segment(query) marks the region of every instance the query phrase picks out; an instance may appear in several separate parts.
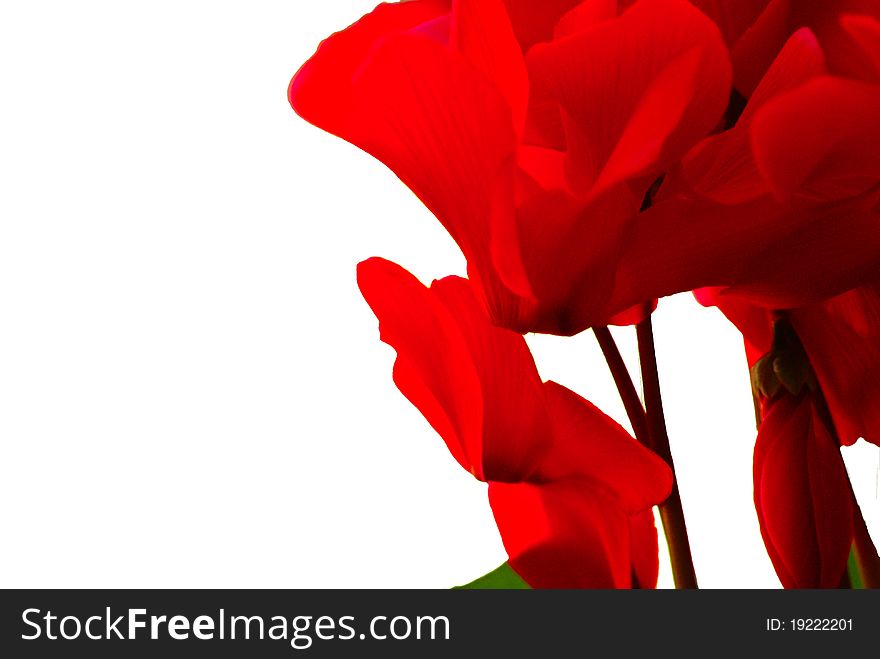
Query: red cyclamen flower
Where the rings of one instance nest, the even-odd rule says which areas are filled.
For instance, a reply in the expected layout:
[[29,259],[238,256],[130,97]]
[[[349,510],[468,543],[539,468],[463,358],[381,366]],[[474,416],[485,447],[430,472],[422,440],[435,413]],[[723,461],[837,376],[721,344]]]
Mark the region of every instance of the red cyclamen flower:
[[631,587],[634,573],[640,587],[653,587],[657,573],[656,533],[649,509],[669,496],[672,473],[661,459],[640,445],[617,424],[580,396],[553,382],[542,383],[522,335],[492,326],[467,280],[450,276],[426,287],[397,265],[376,257],[358,265],[358,280],[361,291],[380,321],[381,339],[397,350],[393,379],[401,391],[425,416],[462,467],[489,485],[489,498],[512,568],[531,586],[541,588]]
[[384,162],[422,199],[460,246],[467,259],[469,275],[497,324],[517,330],[572,334],[626,309],[603,312],[615,283],[616,265],[645,196],[659,175],[716,125],[727,103],[731,74],[726,49],[717,28],[708,18],[684,0],[641,0],[633,4],[601,1],[532,3],[495,0],[417,0],[381,6],[353,25],[326,40],[292,80],[289,96],[293,108],[307,120],[357,145]]

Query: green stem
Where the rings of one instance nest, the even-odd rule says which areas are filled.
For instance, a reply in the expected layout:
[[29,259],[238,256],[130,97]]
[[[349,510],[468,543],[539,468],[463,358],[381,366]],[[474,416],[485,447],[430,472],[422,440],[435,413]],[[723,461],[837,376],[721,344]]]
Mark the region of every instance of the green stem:
[[854,533],[853,550],[856,563],[860,574],[863,587],[867,589],[880,589],[880,556],[870,536],[859,504],[850,485],[850,491],[852,498],[853,509]]
[[659,506],[660,514],[669,550],[675,586],[679,589],[693,589],[698,588],[676,474],[666,427],[655,350],[651,315],[636,326],[650,447],[672,468],[673,478],[672,491],[668,499]]

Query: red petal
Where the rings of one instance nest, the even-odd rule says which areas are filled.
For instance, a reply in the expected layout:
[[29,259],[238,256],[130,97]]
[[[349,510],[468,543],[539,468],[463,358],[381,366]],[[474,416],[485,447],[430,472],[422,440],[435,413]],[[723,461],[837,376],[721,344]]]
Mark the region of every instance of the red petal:
[[728,285],[734,282],[741,271],[743,255],[753,253],[789,235],[802,221],[799,216],[785,216],[781,208],[765,199],[736,207],[719,206],[713,203],[683,199],[672,199],[655,205],[639,216],[633,235],[627,243],[618,265],[614,293],[601,317],[607,317],[641,302],[702,287]]
[[381,339],[398,350],[398,360],[395,367],[395,380],[402,392],[423,414],[444,439],[460,463],[480,479],[507,481],[527,480],[548,451],[552,436],[544,390],[533,360],[521,335],[493,326],[466,280],[452,276],[436,282],[428,290],[401,267],[376,257],[360,264],[357,275],[361,290],[380,321]]
[[[361,23],[328,39],[312,59],[304,65],[291,84],[291,103],[305,118],[366,150],[390,167],[424,202],[458,243],[469,262],[489,288],[501,288],[492,265],[490,251],[490,227],[513,223],[509,201],[516,144],[512,110],[498,86],[485,75],[490,67],[509,72],[498,59],[500,37],[496,32],[479,70],[462,55],[418,31],[394,32],[376,41],[365,53]],[[527,296],[529,284],[515,266],[518,246],[510,244],[508,229],[507,247],[512,265],[505,271],[508,283]],[[480,59],[473,30],[461,27],[459,36],[472,59]],[[497,206],[498,199],[507,200],[507,206]],[[505,86],[512,78],[500,81]]]
[[770,100],[825,72],[824,58],[814,35],[807,29],[796,32],[789,40],[753,94],[734,128],[705,140],[699,147],[690,153],[684,163],[683,175],[695,192],[712,200],[727,204],[743,203],[769,193],[770,189],[757,168],[751,148],[749,127],[757,111]]
[[683,124],[697,86],[706,53],[698,47],[694,47],[675,58],[658,73],[643,93],[596,183],[596,188],[602,190],[621,181],[639,176],[654,177],[683,154],[694,142],[705,134],[720,115],[716,110],[720,105],[716,103],[712,111],[703,114],[713,120],[700,119],[697,124],[701,129],[695,133],[688,125],[686,136],[678,135],[679,145],[672,143],[676,132],[683,133],[685,128]]
[[752,124],[752,143],[758,167],[776,195],[783,200],[801,189],[804,194],[823,200],[831,200],[854,196],[874,187],[880,174],[880,99],[880,86],[822,76],[766,104],[756,115]]
[[847,14],[864,15],[880,18],[880,9],[875,0],[835,0],[831,2],[810,2],[786,0],[772,0],[766,9],[736,43],[732,53],[736,75],[736,87],[745,94],[749,95],[789,35],[801,27],[808,27],[815,33],[826,54],[831,72],[860,79],[875,79],[876,73],[849,31],[845,28],[844,19]]
[[730,75],[727,51],[714,24],[690,4],[677,0],[640,1],[617,19],[589,25],[570,36],[534,47],[527,58],[536,93],[556,97],[564,108],[572,154],[572,170],[581,186],[601,181],[603,188],[625,178],[640,176],[652,180],[715,124],[727,105]]
[[647,510],[643,512],[629,517],[631,553],[634,585],[641,589],[656,589],[659,573],[659,550],[658,535],[652,510]]
[[759,431],[755,449],[755,498],[762,534],[783,585],[787,588],[833,588],[838,586],[846,568],[852,537],[852,512],[846,474],[838,449],[814,409],[810,396],[793,397],[785,396],[772,402]]
[[550,450],[538,469],[537,476],[546,481],[574,478],[586,478],[599,482],[619,499],[620,505],[629,513],[636,513],[664,501],[671,491],[672,477],[670,469],[662,459],[638,443],[618,424],[588,401],[566,388],[553,382],[546,382],[545,386],[554,430],[554,439]]
[[727,44],[732,47],[743,33],[754,23],[767,6],[770,0],[738,0],[734,3],[729,0],[689,0],[714,21],[719,28]]
[[524,125],[528,96],[528,78],[521,50],[513,31],[504,5],[501,0],[453,0],[453,16],[452,45],[463,54],[472,65],[492,80],[507,100],[512,113],[514,126],[520,131]]
[[830,297],[877,277],[880,270],[880,232],[876,231],[878,219],[877,200],[875,194],[840,204],[828,204],[814,208],[785,207],[767,198],[733,207],[679,198],[663,201],[640,215],[635,231],[619,261],[614,293],[604,311],[605,317],[641,301],[708,286],[731,286],[730,292],[767,307],[792,308]]
[[877,229],[880,218],[880,208],[870,209],[876,202],[830,206],[811,212],[802,211],[803,225],[787,239],[752,256],[743,255],[742,274],[737,285],[731,288],[729,292],[771,308],[792,308],[829,298],[880,276],[880,233]]
[[531,197],[535,196],[550,190],[571,193],[565,173],[565,152],[554,149],[530,146],[522,146],[518,152],[517,164],[520,177],[520,184],[517,197],[518,203],[522,203]]
[[734,128],[726,132],[711,136],[703,141],[687,155],[682,164],[683,182],[696,194],[721,204],[732,205],[750,202],[770,192],[767,184],[756,168],[750,146],[748,130]]
[[536,94],[530,94],[526,125],[522,138],[525,145],[536,146],[564,150],[566,146],[565,128],[563,122],[559,105],[554,99]]
[[813,79],[821,76],[827,72],[824,54],[813,32],[805,27],[795,32],[788,40],[759,83],[738,120],[737,125],[749,125],[757,111],[771,100]]
[[636,325],[644,320],[657,309],[658,299],[654,299],[649,302],[635,305],[615,314],[608,318],[607,325],[624,326]]
[[544,389],[533,359],[524,339],[520,334],[492,325],[484,309],[478,302],[466,280],[455,277],[448,277],[433,283],[431,291],[454,319],[467,344],[470,356],[479,377],[483,403],[483,472],[488,480],[516,481],[530,479],[550,447],[552,432]]
[[876,377],[880,369],[880,286],[876,284],[846,293],[823,304],[796,310],[790,316],[808,354],[828,403],[841,443],[849,446],[861,437],[880,446],[880,378]]
[[401,3],[384,3],[352,25],[323,41],[314,56],[303,65],[291,81],[288,98],[295,111],[308,121],[345,138],[352,120],[354,96],[353,84],[356,74],[374,47],[385,37],[414,29],[448,13],[450,6],[449,0],[414,0]]
[[763,11],[749,28],[745,31],[732,49],[731,53],[735,74],[735,87],[746,96],[750,96],[776,55],[780,51],[789,35],[794,31],[790,26],[790,0],[771,0]]
[[813,430],[813,441],[808,445],[807,464],[815,527],[821,564],[819,586],[836,587],[845,571],[853,539],[853,511],[848,476],[840,454],[839,445],[832,438],[814,406],[811,410],[811,422]]
[[[570,336],[587,328],[587,324],[604,305],[612,289],[615,265],[629,225],[636,215],[640,201],[627,186],[617,186],[585,205],[566,193],[554,190],[533,196],[516,209],[520,244],[529,247],[523,251],[523,264],[538,306],[526,320],[526,324],[515,328],[524,331],[539,331]],[[503,264],[496,260],[499,270]]]
[[616,18],[619,12],[618,0],[588,0],[577,5],[564,15],[557,24],[554,31],[554,38],[558,39],[576,34],[596,24]]
[[807,25],[815,31],[828,57],[830,70],[835,73],[861,79],[871,79],[874,73],[870,61],[865,58],[864,53],[844,24],[845,15],[863,15],[867,17],[880,18],[880,5],[874,0],[836,0],[832,2],[791,2],[792,26]]
[[842,17],[841,24],[862,51],[864,60],[873,67],[873,72],[878,80],[880,77],[880,20],[872,16],[856,15],[847,15]]
[[[759,433],[755,443],[753,461],[753,496],[761,534],[765,545],[766,550],[783,587],[790,588],[796,587],[796,580],[779,551],[765,524],[763,493],[763,481],[766,458],[771,448],[776,444],[780,431],[788,426],[794,425],[794,419],[782,418],[785,412],[775,415],[774,425],[768,428],[769,412],[772,408],[772,402],[768,402],[764,409],[762,424],[763,434]],[[815,561],[815,551],[810,551],[809,561]],[[786,400],[784,405],[791,406],[790,402]],[[803,489],[799,492],[803,497]],[[805,551],[811,550],[809,546]]]
[[395,382],[400,390],[419,410],[441,436],[458,462],[478,478],[483,479],[482,460],[483,400],[479,374],[470,356],[470,350],[454,318],[432,293],[403,268],[383,259],[373,258],[358,264],[358,284],[362,293],[379,320],[381,339],[393,347],[398,354],[394,369]]
[[360,77],[358,88],[363,97],[362,107],[369,107],[374,115],[361,145],[391,167],[414,191],[437,216],[462,248],[469,261],[484,262],[488,255],[489,219],[498,179],[512,163],[515,145],[510,111],[500,95],[481,74],[465,65],[437,44],[415,37],[399,36],[375,53],[371,66],[365,68]]
[[737,328],[743,335],[749,367],[751,368],[757,361],[771,350],[773,338],[773,314],[768,309],[754,305],[735,296],[723,295],[726,289],[722,288],[704,289],[694,291],[695,296],[699,302],[705,306],[717,306],[722,312]]
[[489,499],[511,566],[533,588],[628,588],[632,585],[628,518],[616,504],[614,498],[605,495],[599,485],[589,481],[570,480],[542,485],[532,484],[506,484],[489,482]]
[[536,43],[550,39],[553,35],[554,27],[562,16],[582,0],[542,0],[538,3],[533,0],[504,0],[514,31],[524,52]]
[[837,320],[842,323],[861,338],[870,340],[880,335],[880,284],[876,282],[850,291],[845,294],[829,300],[821,307]]

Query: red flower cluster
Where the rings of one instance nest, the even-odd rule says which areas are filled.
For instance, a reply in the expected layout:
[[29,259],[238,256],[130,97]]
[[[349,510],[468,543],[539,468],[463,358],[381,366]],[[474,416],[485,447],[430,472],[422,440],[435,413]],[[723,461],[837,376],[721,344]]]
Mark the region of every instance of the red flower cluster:
[[853,536],[854,503],[837,447],[863,437],[880,444],[880,56],[880,5],[872,0],[829,2],[762,0],[412,0],[383,5],[325,41],[290,82],[289,101],[303,118],[367,151],[387,165],[420,197],[459,245],[467,260],[469,280],[446,278],[427,289],[396,265],[373,259],[359,266],[360,288],[379,319],[383,339],[396,348],[395,382],[438,432],[461,465],[489,485],[490,500],[513,568],[532,586],[648,586],[656,582],[656,538],[649,508],[667,497],[672,483],[665,464],[589,403],[555,383],[541,383],[520,332],[573,335],[591,326],[640,323],[662,296],[697,289],[702,302],[719,305],[744,333],[765,416],[755,448],[755,503],[769,553],[785,586],[836,586],[842,581]]
[[432,209],[468,258],[469,271],[497,324],[517,330],[573,334],[601,320],[614,286],[616,264],[626,250],[644,198],[658,177],[719,121],[728,102],[731,72],[725,47],[715,24],[684,0],[644,0],[624,12],[616,2],[516,2],[510,16],[502,0],[417,1],[385,5],[325,42],[292,81],[290,101],[301,116],[363,148],[387,164]]

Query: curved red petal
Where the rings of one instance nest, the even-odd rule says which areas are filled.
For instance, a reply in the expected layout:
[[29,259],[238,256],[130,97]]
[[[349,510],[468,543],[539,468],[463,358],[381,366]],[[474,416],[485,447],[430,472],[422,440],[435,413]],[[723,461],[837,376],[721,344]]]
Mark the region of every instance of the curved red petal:
[[315,53],[299,70],[291,81],[288,96],[293,109],[306,120],[345,139],[352,119],[354,96],[354,79],[375,46],[385,37],[415,29],[448,13],[450,8],[450,0],[414,0],[410,2],[383,3],[352,25],[324,40]]
[[828,403],[841,443],[849,446],[861,437],[880,446],[880,378],[876,377],[880,369],[880,285],[875,284],[854,290],[821,304],[796,310],[791,313],[791,319],[806,350]]
[[849,15],[857,15],[876,19],[880,18],[880,5],[874,0],[836,0],[832,2],[791,2],[791,26],[806,25],[815,31],[827,55],[830,69],[834,73],[861,79],[872,79],[875,74],[870,60],[865,58],[865,54],[852,33],[848,30],[844,20]]
[[532,356],[523,337],[515,332],[492,325],[484,309],[479,303],[467,281],[456,277],[447,277],[432,284],[431,291],[454,319],[468,347],[471,360],[479,378],[483,401],[482,456],[483,472],[487,479],[502,481],[526,480],[532,476],[551,446],[552,432],[544,389]]
[[782,200],[797,192],[821,200],[835,200],[858,195],[875,186],[880,174],[880,99],[880,86],[824,76],[811,81],[769,102],[756,113],[751,128],[752,145],[757,166],[775,194]]
[[544,460],[538,468],[537,476],[546,481],[554,481],[571,478],[586,478],[600,483],[619,500],[621,506],[629,513],[636,513],[663,502],[669,496],[672,486],[672,474],[667,464],[658,456],[637,442],[617,423],[585,399],[555,382],[546,382],[545,388],[554,430],[553,442]]
[[790,0],[771,0],[753,23],[742,34],[731,50],[731,54],[735,75],[734,83],[736,88],[746,96],[750,96],[790,34],[794,31],[790,25]]
[[765,308],[750,303],[736,296],[725,295],[726,289],[722,287],[699,289],[693,292],[698,301],[705,306],[716,306],[737,328],[743,335],[748,363],[750,368],[762,357],[771,350],[773,338],[773,312]]
[[598,183],[604,188],[626,178],[645,177],[648,183],[715,125],[727,104],[731,74],[727,51],[715,24],[684,0],[641,0],[616,19],[587,25],[584,29],[531,49],[527,59],[536,93],[556,98],[563,108],[571,155],[571,169],[579,187]]
[[794,308],[817,302],[835,296],[860,284],[880,277],[880,233],[877,229],[880,218],[880,210],[865,210],[848,205],[826,210],[825,217],[817,221],[805,222],[801,229],[789,239],[751,257],[744,258],[740,283],[730,288],[728,292],[770,308]]
[[659,545],[658,534],[652,510],[647,510],[629,517],[630,539],[634,587],[641,589],[656,589],[659,573]]
[[750,97],[736,125],[746,125],[750,124],[756,112],[767,103],[777,97],[827,73],[827,67],[824,53],[814,33],[806,27],[794,32],[775,58]]
[[605,318],[641,302],[680,292],[708,286],[722,286],[734,283],[741,272],[744,256],[755,253],[787,236],[804,221],[799,215],[785,214],[783,209],[768,199],[761,199],[737,207],[723,206],[703,200],[674,198],[657,204],[638,216],[632,236],[627,242],[618,263],[614,292],[602,314]]
[[554,30],[554,38],[561,38],[576,34],[594,25],[617,17],[620,9],[618,0],[588,0],[577,5],[561,17]]
[[874,16],[850,14],[841,17],[841,24],[860,49],[863,56],[859,58],[872,67],[873,74],[872,79],[880,83],[880,20]]
[[707,201],[676,197],[656,204],[640,215],[633,234],[620,257],[614,291],[604,311],[604,317],[643,301],[704,287],[730,287],[727,292],[769,308],[792,308],[829,298],[880,276],[880,232],[876,231],[879,209],[877,193],[842,202],[810,207],[782,205],[767,196],[738,206],[719,205]]
[[719,28],[728,46],[733,47],[745,31],[751,27],[768,5],[771,0],[737,0],[733,3],[729,0],[689,0],[714,21]]
[[[512,174],[517,146],[513,110],[503,92],[515,95],[514,73],[497,83],[487,77],[488,71],[509,73],[522,65],[520,52],[512,52],[513,62],[501,62],[503,27],[493,31],[494,38],[479,42],[469,19],[472,3],[463,2],[457,37],[467,51],[464,55],[416,29],[376,31],[374,17],[329,38],[293,79],[290,94],[292,104],[303,117],[363,149],[390,167],[442,222],[486,284],[503,291],[492,263],[490,242],[493,228],[509,226],[513,221],[509,200],[512,194]],[[504,238],[509,259],[505,282],[523,295],[528,295],[528,283],[516,265],[519,246],[510,242],[515,233],[509,228]],[[411,22],[439,8],[436,2],[409,16]]]
[[652,313],[656,310],[659,301],[655,298],[645,303],[641,303],[614,314],[607,319],[607,325],[624,326],[628,326],[635,325],[643,321]]
[[482,467],[484,401],[478,372],[471,358],[470,350],[455,319],[427,288],[400,266],[380,258],[373,258],[359,264],[357,274],[360,290],[380,322],[380,338],[396,350],[398,356],[394,368],[395,382],[400,390],[420,411],[443,439],[458,462],[479,479],[484,479]]
[[821,563],[819,578],[820,587],[837,587],[846,568],[853,539],[853,513],[848,476],[841,457],[838,443],[834,440],[814,405],[811,411],[812,442],[808,446],[807,463],[817,541]]
[[519,205],[517,212],[519,243],[529,248],[523,251],[523,264],[537,304],[524,326],[515,328],[525,331],[539,331],[563,335],[573,335],[583,330],[605,304],[613,288],[616,262],[626,237],[628,227],[636,216],[640,200],[627,186],[619,185],[585,204],[565,192],[551,190],[534,195]]
[[503,0],[508,12],[514,31],[524,53],[536,43],[551,39],[556,25],[562,16],[583,0],[542,0],[538,2],[531,0]]
[[876,79],[876,73],[854,36],[845,26],[845,17],[852,15],[880,18],[880,8],[875,0],[835,0],[831,2],[811,2],[787,0],[772,0],[756,20],[742,35],[731,50],[736,74],[736,86],[744,95],[749,95],[756,85],[789,35],[800,28],[807,27],[815,33],[827,56],[830,72],[844,76],[867,80]]
[[818,415],[809,394],[796,398],[786,395],[771,402],[758,434],[755,450],[755,499],[762,535],[780,579],[786,588],[833,588],[838,586],[845,571],[852,538],[852,512],[845,471],[838,449]]
[[[359,77],[360,108],[369,108],[370,120],[359,145],[383,161],[411,188],[434,213],[461,247],[466,257],[488,268],[490,216],[499,178],[511,167],[516,146],[510,110],[503,98],[484,76],[439,44],[407,34],[389,39],[374,55]],[[363,125],[366,118],[362,115],[356,121]]]
[[528,99],[528,79],[524,60],[502,0],[453,0],[453,21],[451,38],[452,46],[462,53],[469,62],[497,86],[506,99],[511,110],[514,125],[520,132],[524,125]]
[[599,485],[590,481],[570,480],[539,485],[530,483],[508,484],[489,482],[489,499],[503,543],[509,555],[511,567],[533,588],[629,588],[632,583],[628,519],[612,497],[605,495]]
[[757,111],[772,99],[826,72],[822,52],[814,35],[807,28],[797,32],[791,37],[750,98],[735,127],[705,140],[687,156],[683,164],[682,175],[691,188],[698,194],[724,204],[744,203],[769,193],[770,188],[758,170],[752,151],[749,127]]
[[511,331],[493,326],[467,280],[452,276],[435,282],[429,290],[402,268],[382,259],[374,258],[359,264],[358,281],[364,296],[380,320],[381,339],[397,350],[398,360],[395,366],[395,380],[402,392],[423,414],[444,439],[460,463],[479,479],[516,482],[530,478],[551,446],[553,428],[550,423],[545,392],[532,357],[522,336]]

